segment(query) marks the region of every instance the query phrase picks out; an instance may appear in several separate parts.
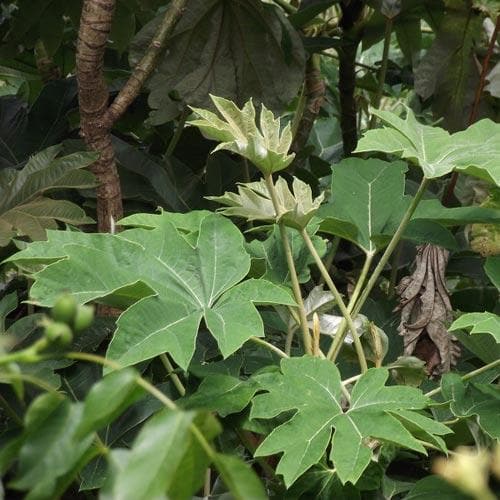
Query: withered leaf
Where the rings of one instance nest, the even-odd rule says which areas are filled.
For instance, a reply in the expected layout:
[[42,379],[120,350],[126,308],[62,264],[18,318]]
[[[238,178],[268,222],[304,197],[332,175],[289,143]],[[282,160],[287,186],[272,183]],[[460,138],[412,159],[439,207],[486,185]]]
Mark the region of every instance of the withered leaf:
[[398,329],[400,334],[404,337],[404,356],[415,355],[426,362],[427,370],[430,375],[437,375],[450,371],[451,366],[455,364],[460,352],[455,338],[448,332],[447,327],[451,320],[451,305],[445,283],[445,271],[450,253],[445,249],[430,244],[417,247],[416,265],[413,274],[403,278],[396,289],[400,299],[400,304],[397,309],[401,311],[401,321]]

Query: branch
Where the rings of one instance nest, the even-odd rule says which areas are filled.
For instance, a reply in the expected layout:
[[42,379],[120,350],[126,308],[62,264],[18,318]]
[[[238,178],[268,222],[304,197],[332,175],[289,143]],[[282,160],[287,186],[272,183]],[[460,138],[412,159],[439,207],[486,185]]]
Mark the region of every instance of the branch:
[[169,5],[161,22],[143,57],[134,69],[132,74],[104,115],[103,126],[109,128],[122,116],[128,107],[140,93],[141,89],[156,67],[159,58],[165,49],[168,39],[172,34],[186,7],[187,0],[172,0]]

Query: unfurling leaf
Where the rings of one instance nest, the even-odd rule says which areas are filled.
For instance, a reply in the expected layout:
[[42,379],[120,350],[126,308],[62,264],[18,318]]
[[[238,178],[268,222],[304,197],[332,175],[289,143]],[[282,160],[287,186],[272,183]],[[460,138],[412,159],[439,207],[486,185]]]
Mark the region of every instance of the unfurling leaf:
[[372,110],[373,114],[377,116],[384,124],[383,128],[367,131],[360,140],[356,152],[376,151],[397,154],[404,158],[408,159],[422,168],[425,177],[429,179],[440,177],[449,173],[454,170],[478,177],[500,186],[500,124],[487,119],[476,122],[466,130],[450,134],[440,127],[424,125],[417,121],[412,111],[408,107],[406,116],[404,120],[394,113],[387,111]]
[[299,476],[321,460],[327,448],[331,445],[329,456],[342,483],[349,481],[355,483],[369,464],[373,456],[374,440],[387,441],[422,453],[426,451],[414,434],[424,435],[426,439],[445,451],[445,444],[439,436],[450,432],[447,427],[413,410],[420,410],[426,407],[429,401],[417,388],[385,385],[389,374],[385,368],[374,368],[367,371],[357,382],[352,391],[350,404],[343,399],[339,372],[334,364],[326,360],[307,357],[283,359],[281,363],[281,376],[274,377],[267,384],[264,378],[260,379],[260,386],[268,393],[255,395],[250,418],[273,418],[285,412],[295,411],[294,415],[273,430],[264,440],[255,453],[258,457],[284,452],[276,471],[283,475],[286,485],[290,486]]
[[227,206],[229,208],[220,208],[220,212],[227,216],[243,217],[249,220],[256,220],[273,223],[283,222],[288,226],[300,230],[304,229],[315,214],[324,198],[324,193],[313,200],[310,186],[299,179],[295,177],[292,184],[293,194],[288,185],[286,180],[281,177],[275,183],[276,200],[280,207],[280,215],[277,217],[265,180],[238,185],[238,194],[227,192],[221,196],[207,197],[209,199]]
[[196,108],[192,108],[201,118],[188,122],[192,125],[198,127],[207,138],[221,142],[213,151],[227,150],[241,155],[250,161],[265,175],[284,169],[293,161],[295,154],[288,154],[292,139],[291,128],[289,124],[282,130],[279,117],[275,119],[273,113],[263,105],[260,114],[259,127],[256,123],[256,111],[251,99],[240,110],[232,101],[219,97],[211,96],[213,102],[221,116],[207,110]]
[[401,319],[398,332],[404,337],[404,352],[406,356],[414,355],[426,361],[428,373],[432,375],[448,372],[459,356],[460,351],[453,336],[448,333],[447,326],[451,319],[451,305],[445,283],[445,272],[449,254],[447,250],[433,245],[424,245],[418,248],[415,270],[412,275],[403,278],[397,288],[397,292],[400,298]]

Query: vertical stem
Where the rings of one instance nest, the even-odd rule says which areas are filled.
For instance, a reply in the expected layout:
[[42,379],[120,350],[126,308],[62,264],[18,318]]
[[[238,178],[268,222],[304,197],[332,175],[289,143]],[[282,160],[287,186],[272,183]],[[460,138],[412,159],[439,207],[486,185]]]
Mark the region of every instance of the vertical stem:
[[189,114],[189,108],[186,107],[182,112],[179,118],[177,126],[173,135],[168,145],[165,153],[165,157],[168,158],[172,155],[183,132],[186,120]]
[[[383,93],[383,89],[385,82],[387,72],[389,51],[392,32],[393,22],[393,18],[386,18],[384,44],[382,61],[379,74],[377,91],[375,97],[373,105],[375,109],[379,109]],[[373,114],[369,123],[368,129],[372,129],[376,124],[378,118]]]
[[[423,178],[416,194],[401,221],[397,229],[385,251],[370,277],[359,298],[353,308],[352,313],[354,317],[358,314],[375,285],[379,277],[402,236],[429,183],[429,179]],[[328,358],[334,361],[338,355],[343,341],[345,337],[346,327],[341,324],[328,353]]]
[[[307,320],[307,316],[305,310],[299,283],[292,252],[285,225],[281,222],[278,222],[282,243],[286,258],[293,290],[295,301],[297,302],[304,347],[306,354],[312,354],[312,347]],[[271,174],[264,176],[276,214],[277,219],[278,221],[281,214],[281,208],[277,199],[274,185]]]
[[168,374],[171,378],[174,385],[179,393],[181,397],[185,396],[186,391],[185,388],[177,374],[175,373],[174,368],[169,359],[167,355],[164,353],[159,356],[161,361],[165,368]]
[[[331,246],[328,252],[324,261],[325,266],[328,272],[329,273],[338,248],[340,242],[340,238],[336,235],[331,242]],[[324,280],[322,276],[321,277],[319,283],[321,286],[324,282]]]
[[313,244],[309,235],[304,228],[301,233],[301,234],[310,252],[313,257],[320,272],[325,281],[326,284],[332,293],[341,312],[350,329],[353,339],[362,374],[368,370],[366,359],[356,328],[339,292],[324,265]]

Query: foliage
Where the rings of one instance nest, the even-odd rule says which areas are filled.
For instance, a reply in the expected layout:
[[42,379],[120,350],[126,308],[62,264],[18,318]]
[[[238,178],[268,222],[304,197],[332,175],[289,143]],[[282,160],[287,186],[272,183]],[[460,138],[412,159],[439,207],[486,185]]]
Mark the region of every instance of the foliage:
[[0,497],[33,499],[268,498],[356,500],[434,498],[490,500],[499,496],[500,259],[498,245],[500,168],[498,2],[483,0],[318,0],[78,0],[8,0],[0,9]]

